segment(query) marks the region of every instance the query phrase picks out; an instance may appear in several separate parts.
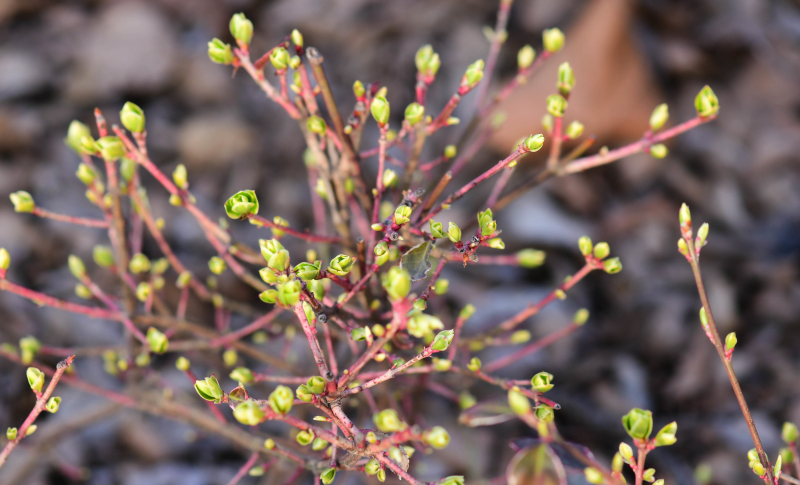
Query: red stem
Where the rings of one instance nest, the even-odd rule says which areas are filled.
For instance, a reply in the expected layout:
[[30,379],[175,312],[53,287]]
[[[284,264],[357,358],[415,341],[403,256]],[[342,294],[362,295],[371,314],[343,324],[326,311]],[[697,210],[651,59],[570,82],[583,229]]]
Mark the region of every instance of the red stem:
[[107,220],[83,218],[59,214],[48,211],[39,207],[35,207],[31,214],[44,218],[90,227],[101,228],[108,228],[109,224]]

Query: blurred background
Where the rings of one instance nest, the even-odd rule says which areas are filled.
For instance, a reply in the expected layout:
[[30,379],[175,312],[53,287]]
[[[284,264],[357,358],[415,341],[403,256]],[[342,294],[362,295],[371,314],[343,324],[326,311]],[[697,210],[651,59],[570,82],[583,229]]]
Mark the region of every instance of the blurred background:
[[[547,250],[547,264],[534,270],[484,265],[445,268],[451,292],[431,305],[451,325],[453,311],[471,302],[479,309],[464,331],[473,334],[535,302],[581,266],[577,237],[608,241],[625,266],[618,276],[593,272],[568,295],[525,324],[536,339],[564,326],[580,306],[592,310],[588,324],[572,336],[507,368],[502,375],[523,380],[542,370],[555,374],[555,387],[547,396],[563,405],[555,419],[565,437],[589,447],[606,464],[625,437],[619,418],[634,406],[653,410],[656,427],[678,421],[678,444],[651,452],[648,461],[668,483],[708,482],[717,484],[757,483],[744,455],[753,445],[720,361],[697,321],[699,302],[688,265],[676,251],[678,206],[685,201],[691,206],[695,223],[710,222],[710,242],[703,252],[702,268],[720,331],[739,335],[733,362],[769,457],[777,456],[782,421],[800,422],[800,164],[800,3],[796,0],[515,0],[493,88],[508,82],[516,72],[516,51],[526,43],[541,51],[541,30],[557,25],[567,33],[566,47],[503,105],[509,121],[459,177],[466,181],[506,155],[520,137],[540,131],[546,96],[555,92],[556,66],[568,59],[577,78],[566,120],[580,119],[598,140],[590,152],[639,139],[655,106],[667,101],[673,124],[694,117],[693,96],[708,83],[721,99],[719,119],[668,142],[670,154],[660,161],[643,154],[585,173],[549,181],[496,214],[509,253],[529,247]],[[391,1],[345,0],[154,0],[148,1],[0,0],[0,245],[12,252],[11,280],[62,298],[76,300],[65,260],[70,253],[90,260],[92,245],[105,242],[105,233],[13,213],[7,194],[27,189],[41,207],[72,215],[97,216],[74,173],[80,160],[62,142],[72,118],[90,124],[96,106],[114,123],[126,99],[146,110],[150,156],[167,173],[184,162],[199,205],[216,218],[223,215],[222,202],[238,189],[256,188],[264,216],[282,215],[295,227],[310,227],[309,186],[302,161],[303,141],[295,124],[246,77],[207,60],[206,43],[214,36],[229,42],[228,19],[242,10],[255,23],[254,58],[278,43],[296,27],[322,54],[341,111],[351,111],[353,80],[386,84],[395,127],[414,94],[414,52],[429,42],[441,56],[443,66],[429,92],[428,111],[436,114],[455,90],[466,66],[489,51],[482,27],[495,24],[496,0]],[[0,474],[2,484],[224,484],[248,457],[219,438],[205,436],[185,426],[117,407],[62,385],[60,413],[40,418],[40,430],[16,450]],[[427,425],[443,424],[453,436],[449,448],[412,459],[414,476],[424,479],[463,473],[470,483],[502,476],[512,453],[508,440],[536,434],[516,420],[492,427],[470,428],[458,424],[458,406],[435,394],[421,390],[413,395]],[[113,325],[38,307],[15,296],[0,293],[0,342],[14,342],[28,334],[57,347],[119,344],[120,330]],[[203,276],[212,252],[192,217],[167,203],[166,193],[144,174],[154,212],[167,220],[166,232],[179,257]],[[3,360],[0,364],[0,427],[19,426],[35,402],[21,367]],[[442,220],[467,225],[487,198],[491,183],[443,214]],[[121,384],[103,372],[101,357],[80,358],[76,369],[84,378],[113,389]],[[463,127],[452,127],[435,134],[422,158],[429,161],[457,139]],[[193,393],[190,382],[174,369],[174,356],[155,362],[176,392]],[[255,294],[227,274],[219,278],[223,293],[258,304]],[[265,234],[246,224],[232,224],[236,237],[253,245]],[[241,483],[283,483],[291,468],[277,469],[263,478],[245,477]],[[500,390],[475,384],[468,389],[481,400],[505,397]],[[306,343],[297,338],[287,358],[309,364]],[[210,309],[199,305],[189,311],[194,321],[211,322]],[[336,483],[368,483],[361,473],[339,473]],[[470,119],[474,94],[465,98],[454,115]],[[377,128],[369,122],[363,149],[377,146]],[[538,166],[547,155],[537,154],[520,163],[521,172]],[[210,371],[223,367],[219,356],[196,361]],[[467,390],[467,382],[443,380],[455,391]],[[144,251],[153,258],[161,256],[149,239]],[[490,361],[504,351],[488,349],[481,356]],[[374,175],[376,160],[372,157],[363,170]],[[295,483],[312,483],[306,474]]]

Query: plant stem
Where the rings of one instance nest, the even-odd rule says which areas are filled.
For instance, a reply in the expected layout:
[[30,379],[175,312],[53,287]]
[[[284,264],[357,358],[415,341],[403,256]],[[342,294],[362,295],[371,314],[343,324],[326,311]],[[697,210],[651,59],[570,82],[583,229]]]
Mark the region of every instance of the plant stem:
[[508,365],[518,361],[523,357],[550,345],[555,342],[569,335],[582,326],[572,323],[562,329],[552,333],[541,339],[528,345],[517,351],[509,354],[485,365],[484,367],[487,372],[491,372],[496,371]]
[[255,464],[261,454],[254,452],[241,468],[239,470],[235,476],[229,481],[227,485],[236,485],[247,473]]
[[0,454],[0,467],[1,469],[10,454],[23,438],[25,438],[28,430],[43,410],[45,405],[49,399],[57,384],[66,370],[72,363],[75,357],[74,354],[58,364],[57,369],[44,393],[40,395],[34,407],[18,431],[15,439],[8,442]]
[[771,466],[764,449],[739,383],[733,368],[731,359],[726,357],[724,345],[721,339],[713,316],[699,266],[699,257],[696,252],[694,243],[691,237],[685,237],[690,253],[690,263],[697,288],[708,322],[708,330],[713,338],[714,345],[723,364],[749,430],[761,463],[766,471],[765,484],[770,485],[775,484]]
[[104,228],[108,228],[109,226],[108,221],[100,219],[91,219],[59,214],[48,211],[39,207],[35,207],[31,214],[44,218],[80,225],[87,227]]

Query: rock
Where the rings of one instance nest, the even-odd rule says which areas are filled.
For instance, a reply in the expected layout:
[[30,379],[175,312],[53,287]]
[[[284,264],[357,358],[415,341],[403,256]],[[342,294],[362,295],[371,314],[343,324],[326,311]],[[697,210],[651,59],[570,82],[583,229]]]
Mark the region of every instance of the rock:
[[47,84],[47,68],[41,56],[30,52],[14,50],[2,50],[0,54],[0,100],[8,99],[33,94],[37,92]]
[[101,13],[81,44],[76,55],[79,63],[68,81],[67,95],[75,101],[86,102],[107,99],[122,91],[143,94],[156,92],[166,87],[171,81],[175,72],[178,49],[173,33],[175,29],[169,24],[160,11],[147,4],[135,2],[123,2],[110,5]]
[[180,127],[178,135],[178,149],[182,162],[191,167],[206,168],[222,166],[232,163],[241,157],[252,152],[255,141],[255,135],[249,125],[230,114],[208,113],[191,118]]

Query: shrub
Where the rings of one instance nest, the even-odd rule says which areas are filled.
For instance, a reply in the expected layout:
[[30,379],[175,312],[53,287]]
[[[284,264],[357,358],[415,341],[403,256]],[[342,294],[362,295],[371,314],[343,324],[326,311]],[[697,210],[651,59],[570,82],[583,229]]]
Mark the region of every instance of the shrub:
[[[38,402],[20,430],[9,428],[0,466],[19,442],[36,429],[35,420],[42,411],[56,412],[62,399],[51,395],[60,380],[118,403],[192,424],[253,453],[238,476],[263,473],[262,460],[279,456],[331,484],[339,471],[361,471],[383,482],[390,472],[414,484],[422,483],[408,472],[415,449],[442,449],[450,443],[449,431],[435,423],[422,428],[391,395],[404,387],[403,375],[452,374],[489,383],[508,399],[505,408],[487,407],[467,392],[440,391],[464,408],[459,422],[472,426],[486,412],[517,417],[537,432],[541,443],[519,449],[514,464],[533,454],[564,468],[554,448],[568,449],[582,464],[589,483],[622,483],[625,463],[635,473],[636,483],[655,480],[655,469],[644,469],[645,457],[654,447],[674,444],[678,424],[672,422],[654,433],[652,412],[635,408],[621,419],[634,447],[624,442],[608,467],[560,436],[553,418],[561,406],[543,395],[554,387],[554,376],[544,371],[520,380],[498,379],[496,373],[515,361],[579,329],[590,320],[586,309],[579,310],[570,324],[539,341],[529,342],[530,334],[517,328],[594,271],[616,274],[623,266],[605,242],[577,241],[586,264],[541,300],[483,333],[461,334],[476,308],[469,304],[454,315],[429,313],[428,300],[448,293],[449,281],[439,278],[445,264],[540,266],[545,253],[530,248],[514,254],[491,255],[505,248],[494,213],[520,194],[546,180],[580,172],[644,151],[660,159],[668,153],[662,142],[716,118],[720,104],[708,85],[696,96],[696,117],[667,129],[668,106],[656,106],[641,140],[619,148],[584,156],[591,143],[578,119],[564,124],[576,78],[568,63],[561,64],[543,121],[544,132],[522,139],[512,152],[456,191],[449,184],[499,124],[494,116],[498,104],[564,45],[565,37],[558,29],[544,30],[541,53],[526,45],[518,52],[518,75],[490,97],[489,86],[505,32],[511,2],[501,0],[489,57],[469,64],[449,101],[435,115],[427,114],[426,93],[442,62],[430,45],[417,51],[415,101],[406,107],[398,125],[386,87],[354,81],[355,108],[345,118],[336,106],[318,49],[306,46],[298,31],[254,61],[249,54],[254,25],[241,13],[229,21],[235,46],[215,38],[207,45],[210,61],[244,71],[298,126],[308,146],[303,158],[313,181],[311,193],[315,231],[301,230],[260,204],[257,192],[244,187],[209,216],[199,209],[190,191],[190,175],[182,164],[168,177],[147,155],[146,113],[127,101],[120,111],[121,125],[109,125],[96,109],[96,139],[88,126],[74,120],[64,141],[80,156],[76,174],[101,217],[77,218],[40,208],[26,191],[10,195],[15,211],[108,231],[109,245],[94,248],[93,261],[119,279],[118,288],[101,289],[79,256],[69,256],[68,268],[77,280],[75,293],[89,303],[66,302],[18,285],[5,278],[12,257],[0,248],[0,289],[48,306],[120,324],[131,339],[127,352],[104,351],[105,370],[129,385],[123,393],[101,388],[65,372],[75,357],[71,355],[54,370],[34,360],[43,348],[36,338],[26,337],[16,346],[4,343],[0,355],[29,366],[26,376]],[[192,214],[217,253],[207,265],[214,276],[230,271],[256,291],[267,307],[254,308],[219,293],[212,276],[204,280],[177,258],[161,232],[164,221],[152,211],[140,177],[153,176],[170,195],[170,203]],[[709,234],[706,223],[693,240],[690,212],[685,205],[680,211],[680,251],[692,265],[703,304],[700,321],[720,355],[753,434],[756,449],[749,455],[752,469],[768,483],[780,476],[782,454],[773,468],[767,460],[731,367],[736,335],[720,340],[702,284],[698,258]],[[166,354],[195,386],[197,403],[205,399],[209,412],[154,393],[154,381],[143,381],[134,368],[151,366],[151,354]],[[449,144],[435,160],[420,161],[425,140],[460,122],[452,115],[463,97],[474,94],[477,108],[457,148]],[[316,374],[306,376],[304,364],[291,365],[251,344],[268,338],[289,340],[299,327],[307,341]],[[496,179],[492,194],[475,220],[444,223],[434,218],[488,179]],[[237,386],[227,390],[214,374],[196,378],[187,351],[220,354]],[[142,221],[163,255],[157,261],[130,251],[131,221]],[[547,155],[540,172],[505,191],[517,162],[547,146]],[[271,231],[272,237],[258,240],[258,248],[234,240],[221,216],[224,212],[233,224],[251,224]],[[186,320],[186,309],[191,294],[216,316],[216,332]],[[227,404],[235,421],[252,428],[271,420],[297,430],[293,440],[238,426],[219,409]],[[373,416],[372,422],[354,422],[346,406],[362,397]],[[485,346],[524,345],[484,364],[478,355]],[[376,148],[362,150],[364,125],[376,121],[380,133]],[[231,312],[257,314],[250,324],[233,332],[226,323]],[[415,174],[433,174],[447,164],[449,169],[433,186],[422,188]],[[295,238],[308,246],[305,255],[287,249],[282,241]],[[793,453],[797,430],[788,422],[783,434]],[[377,177],[369,181],[363,168],[377,157]],[[247,389],[253,383],[276,384],[269,394]],[[293,326],[274,326],[279,316],[293,315]],[[279,82],[278,89],[265,78],[264,69],[274,70]],[[179,299],[168,301],[167,280],[178,289]],[[435,483],[463,484],[463,476],[449,476]],[[310,422],[294,416],[298,407],[314,415]],[[394,146],[406,155],[403,161],[386,154]],[[568,155],[561,150],[570,139],[577,145]],[[509,467],[512,475],[525,467]]]

